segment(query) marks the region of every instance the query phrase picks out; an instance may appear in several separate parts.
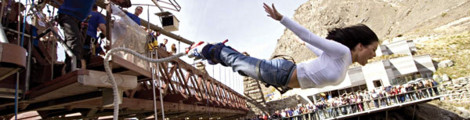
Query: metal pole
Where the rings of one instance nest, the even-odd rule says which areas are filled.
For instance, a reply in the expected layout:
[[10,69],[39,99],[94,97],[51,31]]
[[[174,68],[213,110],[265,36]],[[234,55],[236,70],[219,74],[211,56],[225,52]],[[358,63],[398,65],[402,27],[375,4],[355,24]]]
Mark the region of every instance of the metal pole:
[[[17,20],[18,20],[17,27],[17,31],[20,31],[21,21],[20,23],[21,17],[22,16],[18,15]],[[17,33],[17,45],[20,45],[21,41],[20,43],[20,33]],[[17,9],[18,7],[17,11],[20,12],[20,7],[18,3]],[[21,47],[23,47],[22,45]]]
[[[147,5],[148,9],[147,7],[147,21],[151,21],[149,19],[150,14],[149,16],[149,5]],[[151,29],[148,28],[150,28],[150,24],[147,24],[147,28],[150,32]]]
[[158,7],[161,12],[165,12],[164,11],[159,5],[157,2],[158,1],[152,0],[153,3]]
[[[154,119],[157,120],[158,120],[157,116],[158,116],[156,99],[156,95],[155,88],[156,84],[155,77],[156,72],[154,67],[152,66],[151,70],[152,72],[152,76],[151,74],[152,80],[152,86],[153,96],[154,112]],[[151,52],[150,57],[153,58],[153,53],[152,54]]]
[[[163,82],[160,82],[159,75],[158,77],[159,73],[158,71],[159,69],[159,63],[157,63],[157,67],[156,71],[157,69],[156,74],[157,72],[156,76],[157,74],[156,78],[157,76],[157,82],[158,80],[160,84],[159,85],[160,100],[161,104],[162,116],[162,120],[165,120],[165,116],[163,102],[162,90],[163,90],[161,86],[163,85]],[[155,55],[156,53],[156,58],[158,58],[158,53],[156,50]]]
[[16,83],[15,88],[16,86],[15,91],[15,120],[17,120],[18,108],[18,95],[19,81],[19,72],[17,72],[17,76]]
[[[156,103],[156,99],[155,84],[156,86],[155,81],[155,68],[153,68],[153,65],[151,69],[152,73],[152,86],[153,96],[154,112],[154,119],[157,120],[158,120],[158,113]],[[147,5],[148,9],[147,7],[147,19],[149,22],[149,5]],[[153,53],[152,54],[151,52],[150,57],[153,58]],[[152,50],[155,51],[156,51],[154,47]],[[149,28],[149,24],[148,23],[147,28]],[[160,94],[161,96],[161,92],[160,90]],[[151,43],[150,41],[149,43]],[[158,66],[158,63],[157,64]]]
[[[32,51],[31,53],[32,49],[32,37],[29,37],[28,51],[26,71],[25,86],[23,93],[24,91],[24,93],[28,91],[29,89],[30,78],[31,72],[31,63]],[[25,94],[23,94],[23,97],[25,97]]]
[[[2,4],[1,6],[0,15],[3,16],[4,15],[4,11],[5,7],[6,4]],[[2,24],[3,17],[1,18],[0,19],[0,24]],[[2,26],[2,28],[3,28],[3,27]]]

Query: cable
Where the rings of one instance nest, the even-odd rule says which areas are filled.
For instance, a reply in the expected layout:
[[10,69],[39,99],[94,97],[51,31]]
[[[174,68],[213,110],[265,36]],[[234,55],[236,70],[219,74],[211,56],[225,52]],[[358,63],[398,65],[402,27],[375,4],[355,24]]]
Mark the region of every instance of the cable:
[[[152,84],[153,96],[154,112],[154,119],[157,120],[158,120],[157,113],[158,115],[156,104],[156,99],[155,95],[156,97],[155,88],[155,81],[154,77],[155,73],[156,72],[157,72],[157,76],[156,76],[158,79],[158,71],[156,71],[155,71],[155,67],[154,69],[152,65]],[[147,21],[151,21],[149,19],[150,14],[149,16],[149,5],[147,5]],[[154,57],[158,58],[158,54],[155,49],[157,48],[153,48],[153,50],[156,54],[156,56]],[[150,28],[150,24],[147,24],[147,28]],[[153,53],[151,53],[151,57],[153,58]],[[158,65],[157,63],[157,67],[156,69],[158,70]],[[151,37],[153,37],[153,34],[151,34]],[[152,43],[151,39],[149,43]],[[149,31],[151,31],[150,29]],[[156,39],[155,37],[154,39]],[[161,91],[160,92],[161,94]]]
[[18,108],[18,95],[19,81],[19,73],[18,71],[17,76],[15,88],[15,120],[17,120]]
[[168,57],[159,59],[155,59],[149,58],[139,53],[127,48],[117,47],[119,48],[114,48],[107,52],[105,56],[103,61],[105,69],[106,72],[108,77],[109,77],[108,82],[112,84],[113,89],[114,105],[113,120],[118,120],[119,112],[119,102],[118,104],[119,97],[118,88],[113,75],[112,72],[111,68],[109,66],[109,60],[112,54],[116,52],[120,52],[121,51],[130,53],[135,56],[146,61],[154,63],[158,63],[172,60],[180,57],[186,55],[185,53],[179,53],[175,55]]
[[[153,69],[153,64],[151,69],[152,71],[152,77],[151,75],[152,79],[152,84],[153,100],[154,114],[154,118],[155,120],[159,119],[156,117],[158,116],[157,112],[156,108],[157,110],[156,103],[156,99],[155,95],[156,97],[155,86],[156,86],[155,81],[155,76],[156,72],[154,67]],[[151,56],[153,59],[153,53],[152,51]],[[158,75],[157,76],[158,78]]]
[[[159,65],[157,62],[157,69],[156,74],[157,72],[156,76],[157,74],[157,80],[159,84],[159,90],[160,98],[162,113],[162,120],[165,120],[164,106],[163,105],[162,90],[163,90],[161,86],[163,85],[163,83],[159,78],[161,77],[158,77],[159,73],[158,71],[159,69]],[[158,59],[158,52],[156,52],[156,55]]]
[[[20,44],[23,48],[24,36],[25,29],[26,23],[26,18],[27,14],[26,16],[26,10],[25,13],[23,17],[23,24],[22,29],[21,44]],[[28,4],[28,0],[25,0],[25,4],[27,5]],[[31,4],[33,5],[35,4]],[[30,6],[32,7],[34,6]],[[18,12],[20,12],[19,10]]]
[[[15,89],[15,120],[17,120],[18,108],[18,96],[19,80],[19,74],[17,74],[17,77]],[[26,19],[26,15],[25,15],[24,14],[23,21],[22,35],[21,38],[21,47],[23,47],[24,36],[25,28]],[[25,0],[25,4],[28,4],[28,0]],[[27,53],[30,54],[32,53]],[[26,14],[26,11],[25,13]]]

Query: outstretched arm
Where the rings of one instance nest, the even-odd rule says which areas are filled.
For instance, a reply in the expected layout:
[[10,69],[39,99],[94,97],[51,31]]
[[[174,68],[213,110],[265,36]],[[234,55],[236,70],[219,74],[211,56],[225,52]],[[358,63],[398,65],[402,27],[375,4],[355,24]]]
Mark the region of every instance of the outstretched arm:
[[274,4],[272,4],[272,8],[268,7],[270,6],[265,3],[262,4],[264,4],[263,8],[264,7],[266,12],[268,13],[268,17],[270,17],[274,19],[275,20],[279,21],[281,20],[283,16],[278,12],[274,6]]
[[[345,46],[337,42],[336,42],[322,38],[314,34],[304,27],[292,20],[286,17],[284,17],[278,12],[274,6],[272,4],[272,8],[266,4],[264,4],[265,11],[268,13],[268,16],[274,19],[279,21],[290,30],[294,33],[302,40],[316,48],[329,53],[335,56],[342,56],[345,54],[347,54],[346,49],[350,49]],[[318,55],[315,51],[316,50],[312,50]],[[339,49],[345,49],[343,50],[337,50]]]

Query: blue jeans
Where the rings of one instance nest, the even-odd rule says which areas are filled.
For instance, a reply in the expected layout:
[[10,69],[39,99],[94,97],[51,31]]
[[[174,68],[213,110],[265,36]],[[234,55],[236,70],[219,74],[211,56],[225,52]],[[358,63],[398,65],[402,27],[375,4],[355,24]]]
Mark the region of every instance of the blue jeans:
[[[278,87],[285,86],[288,84],[293,71],[295,70],[296,66],[295,64],[289,61],[283,59],[263,60],[256,58],[244,55],[236,51],[229,47],[225,46],[220,50],[219,58],[220,62],[222,62],[226,65],[232,67],[233,71],[243,75],[246,75],[255,79],[260,80],[271,85]],[[259,68],[259,72],[258,74],[257,68]]]

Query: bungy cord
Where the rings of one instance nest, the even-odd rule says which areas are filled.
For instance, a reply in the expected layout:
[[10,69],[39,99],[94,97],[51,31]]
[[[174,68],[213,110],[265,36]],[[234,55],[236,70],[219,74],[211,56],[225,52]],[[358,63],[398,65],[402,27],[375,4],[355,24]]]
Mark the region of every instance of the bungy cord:
[[107,52],[103,60],[106,73],[109,78],[108,80],[112,85],[114,101],[113,103],[114,105],[113,120],[118,120],[119,112],[119,105],[117,101],[119,100],[118,92],[118,88],[113,75],[112,76],[112,71],[109,66],[109,59],[110,57],[113,53],[122,51],[130,53],[135,56],[146,61],[154,63],[158,63],[172,60],[180,57],[186,55],[185,53],[179,53],[175,55],[169,57],[158,59],[153,59],[140,54],[139,53],[127,48],[124,48],[120,47],[118,48],[114,48]]

